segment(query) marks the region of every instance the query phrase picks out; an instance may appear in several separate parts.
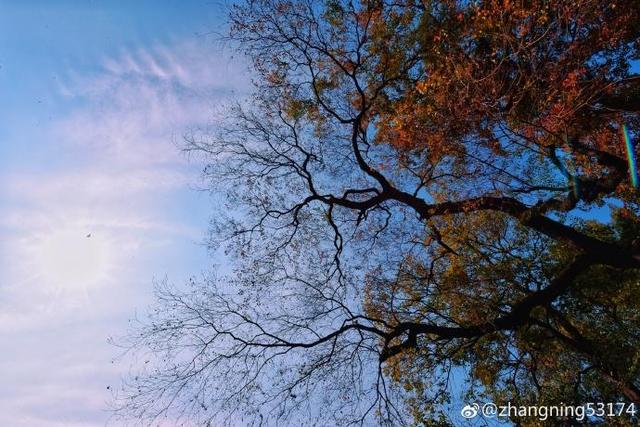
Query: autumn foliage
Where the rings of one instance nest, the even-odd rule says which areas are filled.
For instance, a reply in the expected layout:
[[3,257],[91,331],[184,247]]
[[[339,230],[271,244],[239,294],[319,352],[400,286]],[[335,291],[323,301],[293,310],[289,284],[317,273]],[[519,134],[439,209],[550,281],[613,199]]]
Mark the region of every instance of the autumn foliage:
[[[230,38],[246,56],[256,74],[254,98],[233,108],[233,119],[210,138],[189,138],[188,149],[209,160],[204,179],[229,202],[214,222],[212,245],[226,250],[236,267],[223,281],[207,282],[188,295],[165,294],[158,318],[172,327],[143,329],[143,347],[159,341],[168,345],[154,348],[168,360],[193,351],[192,364],[177,365],[176,379],[159,384],[160,374],[146,376],[129,409],[140,415],[168,394],[180,403],[187,389],[203,405],[243,411],[254,419],[265,416],[291,421],[304,410],[322,420],[331,411],[337,424],[367,421],[437,425],[456,424],[451,409],[456,394],[500,403],[533,404],[640,401],[640,191],[634,187],[629,159],[637,156],[640,124],[640,1],[526,0],[341,1],[248,0],[232,8]],[[214,377],[223,384],[213,397],[198,385]],[[183,411],[206,418],[197,405],[183,404]],[[521,425],[536,425],[537,419],[513,419]],[[465,379],[452,389],[451,376]],[[317,400],[331,391],[337,398]],[[625,147],[623,125],[631,142]],[[167,332],[181,329],[179,339]],[[568,424],[561,418],[547,423]]]

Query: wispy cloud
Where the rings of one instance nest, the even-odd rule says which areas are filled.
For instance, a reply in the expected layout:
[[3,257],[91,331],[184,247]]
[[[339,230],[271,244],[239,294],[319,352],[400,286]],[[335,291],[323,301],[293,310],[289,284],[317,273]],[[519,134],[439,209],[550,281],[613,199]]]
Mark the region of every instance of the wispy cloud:
[[[119,331],[136,306],[145,301],[153,276],[182,271],[187,260],[202,257],[203,249],[195,245],[207,222],[193,212],[207,207],[206,202],[189,192],[189,183],[194,181],[197,173],[176,148],[185,132],[210,125],[218,107],[245,90],[248,79],[243,67],[203,40],[191,41],[128,50],[102,61],[98,71],[71,70],[59,85],[60,104],[68,113],[52,123],[42,144],[61,156],[49,166],[33,171],[15,171],[0,176],[0,303],[0,339],[14,344],[0,356],[0,377],[11,392],[0,392],[0,411],[4,424],[17,426],[102,425],[107,416],[103,405],[109,394],[105,386],[117,377],[117,371],[108,363],[112,349],[105,345],[106,335]],[[108,268],[106,275],[80,269],[75,275],[60,271],[46,258],[55,255],[66,261],[65,254],[52,254],[55,250],[69,253],[86,264]],[[59,283],[68,279],[97,283]]]
[[140,49],[122,52],[118,57],[105,59],[102,65],[103,73],[97,76],[74,76],[64,83],[64,94],[71,98],[93,101],[89,108],[77,111],[57,125],[54,130],[61,140],[82,147],[88,147],[110,157],[126,162],[159,163],[176,160],[174,142],[179,140],[186,129],[200,126],[211,121],[218,107],[233,96],[237,96],[246,89],[248,78],[244,68],[240,63],[212,53],[213,49],[204,49],[201,43],[183,42],[170,47],[158,46],[146,50]]

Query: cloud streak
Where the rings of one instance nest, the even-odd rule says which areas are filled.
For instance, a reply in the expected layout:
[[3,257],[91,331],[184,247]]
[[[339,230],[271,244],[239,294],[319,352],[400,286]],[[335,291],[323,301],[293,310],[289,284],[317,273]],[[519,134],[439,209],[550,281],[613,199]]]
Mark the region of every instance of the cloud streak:
[[91,108],[78,111],[56,125],[54,131],[61,140],[79,147],[89,147],[93,150],[126,163],[161,163],[175,160],[175,145],[167,142],[180,140],[181,134],[175,132],[204,125],[213,119],[216,107],[246,90],[248,77],[242,65],[227,58],[213,54],[198,43],[182,42],[171,47],[157,46],[147,50],[138,49],[121,53],[117,58],[105,59],[102,66],[102,75],[89,77],[74,76],[64,86],[64,93],[68,98],[90,100]]
[[[101,426],[108,417],[103,405],[109,394],[106,385],[113,384],[119,372],[108,362],[114,351],[104,343],[108,334],[121,331],[135,307],[147,301],[152,276],[168,274],[179,280],[194,259],[202,259],[204,250],[194,243],[203,235],[207,221],[193,213],[207,210],[207,201],[194,195],[188,186],[198,174],[175,147],[185,132],[210,125],[218,106],[245,92],[248,79],[243,67],[201,39],[128,50],[102,61],[99,72],[72,71],[59,87],[60,103],[68,112],[48,127],[42,146],[59,155],[49,165],[30,171],[11,172],[0,177],[0,247],[0,339],[14,344],[0,358],[0,374],[10,392],[0,391],[0,411],[5,424],[16,426]],[[42,271],[47,252],[66,251],[80,259],[89,246],[84,234],[109,253],[108,274],[102,275],[93,284],[46,283],[71,278],[82,281],[83,270],[66,276],[64,270],[55,276]]]

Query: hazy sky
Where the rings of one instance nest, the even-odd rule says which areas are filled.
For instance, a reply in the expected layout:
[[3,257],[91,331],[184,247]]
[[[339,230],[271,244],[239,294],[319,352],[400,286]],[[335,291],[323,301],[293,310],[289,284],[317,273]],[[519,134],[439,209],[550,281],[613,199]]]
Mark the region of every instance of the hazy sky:
[[106,407],[110,394],[107,386],[116,387],[129,365],[110,362],[119,353],[106,339],[124,333],[129,319],[150,305],[154,278],[179,283],[213,263],[202,244],[212,201],[207,194],[190,189],[197,181],[199,166],[187,160],[177,149],[184,132],[213,123],[217,107],[246,89],[248,79],[243,68],[216,44],[210,33],[223,30],[223,8],[213,1],[48,1],[0,0],[0,344],[0,426],[103,426],[109,417]]

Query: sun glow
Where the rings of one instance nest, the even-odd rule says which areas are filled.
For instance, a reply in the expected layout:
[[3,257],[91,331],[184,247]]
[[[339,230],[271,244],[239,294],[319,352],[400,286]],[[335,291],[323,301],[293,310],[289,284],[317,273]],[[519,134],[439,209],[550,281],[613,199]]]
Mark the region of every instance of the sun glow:
[[34,246],[33,258],[35,273],[48,284],[64,289],[86,289],[91,286],[95,285],[108,276],[109,272],[111,248],[107,239],[98,235],[90,233],[80,228],[66,228],[43,235]]

